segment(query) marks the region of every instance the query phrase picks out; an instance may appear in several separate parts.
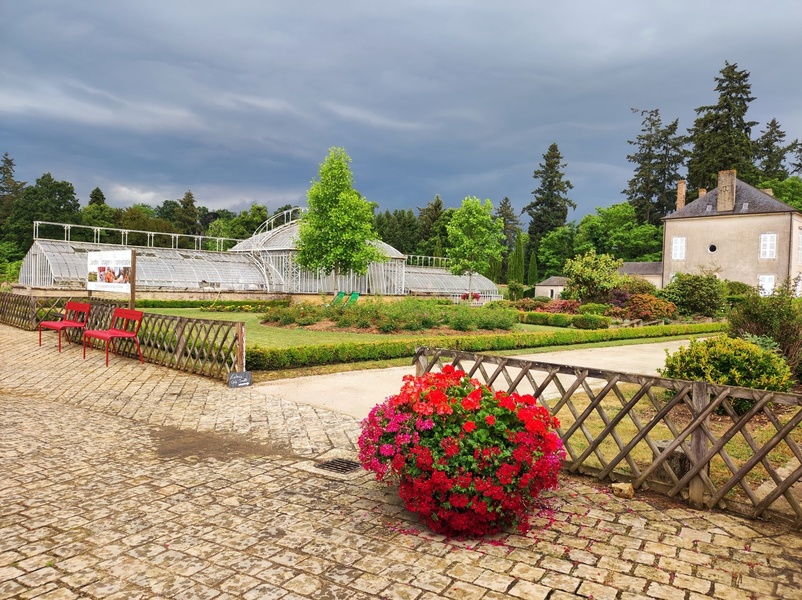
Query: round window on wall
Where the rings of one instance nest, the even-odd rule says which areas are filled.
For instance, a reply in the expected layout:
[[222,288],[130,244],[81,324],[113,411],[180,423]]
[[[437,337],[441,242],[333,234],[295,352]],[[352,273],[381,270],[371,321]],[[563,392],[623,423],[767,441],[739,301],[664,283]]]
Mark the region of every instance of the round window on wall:
[[711,253],[711,254],[716,252],[717,250],[717,246],[714,244],[712,244],[708,246],[708,252]]

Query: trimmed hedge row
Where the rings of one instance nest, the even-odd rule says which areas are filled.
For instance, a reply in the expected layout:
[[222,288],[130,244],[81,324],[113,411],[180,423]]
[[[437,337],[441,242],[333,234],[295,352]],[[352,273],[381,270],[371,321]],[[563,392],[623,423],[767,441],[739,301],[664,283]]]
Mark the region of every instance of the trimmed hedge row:
[[550,313],[546,312],[520,312],[517,320],[521,323],[536,325],[545,325],[559,327],[568,327],[572,325],[578,329],[606,329],[610,327],[612,319],[602,315],[588,313],[584,314]]
[[720,332],[727,326],[722,323],[701,323],[697,324],[679,324],[600,330],[570,330],[555,332],[508,333],[495,335],[471,335],[418,337],[384,341],[303,346],[284,348],[263,348],[258,346],[248,347],[246,353],[248,368],[252,370],[271,370],[373,360],[382,360],[409,357],[413,357],[417,346],[444,347],[469,352],[497,351],[631,339],[687,335]]

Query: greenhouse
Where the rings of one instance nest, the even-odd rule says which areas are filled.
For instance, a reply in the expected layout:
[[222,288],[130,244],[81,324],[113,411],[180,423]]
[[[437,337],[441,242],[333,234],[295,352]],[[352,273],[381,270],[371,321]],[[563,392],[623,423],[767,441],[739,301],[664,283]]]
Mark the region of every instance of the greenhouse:
[[444,267],[446,259],[434,259],[429,262],[438,266],[408,264],[408,257],[382,241],[374,242],[387,260],[370,264],[366,275],[342,274],[335,282],[334,275],[304,270],[297,264],[295,244],[298,234],[300,210],[294,209],[267,220],[250,239],[239,241],[227,251],[202,250],[206,247],[220,247],[229,240],[169,234],[172,248],[157,247],[154,233],[122,230],[110,230],[119,240],[144,239],[148,245],[114,244],[70,240],[76,230],[91,229],[95,240],[99,238],[98,228],[56,224],[63,228],[62,239],[46,239],[39,236],[43,223],[36,223],[34,243],[24,259],[19,280],[24,287],[75,290],[87,288],[87,252],[136,248],[136,288],[145,291],[188,291],[253,292],[277,294],[328,294],[339,290],[377,295],[402,295],[411,294],[443,296],[458,300],[469,290],[479,293],[483,301],[502,298],[497,288],[488,278],[477,274],[460,276],[449,273]]

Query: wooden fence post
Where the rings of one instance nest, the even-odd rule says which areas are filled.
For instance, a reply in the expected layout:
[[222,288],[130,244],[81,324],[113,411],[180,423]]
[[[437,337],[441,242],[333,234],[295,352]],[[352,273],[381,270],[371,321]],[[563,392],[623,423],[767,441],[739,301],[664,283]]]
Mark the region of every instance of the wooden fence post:
[[[694,410],[694,416],[702,412],[707,406],[710,401],[710,393],[706,382],[698,381],[693,383],[692,392],[692,402]],[[708,447],[707,438],[701,427],[697,427],[691,434],[691,441],[690,448],[693,462],[697,463],[703,459]],[[699,509],[703,508],[704,504],[704,484],[701,476],[697,474],[689,481],[689,503],[692,508]],[[709,418],[705,418],[704,426],[708,426]],[[707,466],[702,468],[707,472]]]
[[244,322],[236,322],[236,329],[237,342],[236,355],[236,372],[245,372],[246,368],[245,345],[245,326]]

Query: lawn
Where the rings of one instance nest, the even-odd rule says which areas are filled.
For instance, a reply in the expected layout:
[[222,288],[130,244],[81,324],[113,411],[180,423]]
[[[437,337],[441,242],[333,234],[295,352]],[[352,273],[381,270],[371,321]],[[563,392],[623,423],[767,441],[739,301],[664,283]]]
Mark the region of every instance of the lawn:
[[[276,348],[335,343],[372,341],[416,337],[420,335],[408,332],[393,334],[364,333],[329,331],[318,331],[301,328],[290,328],[261,325],[259,313],[236,312],[207,312],[196,309],[143,308],[145,312],[190,318],[232,321],[241,321],[245,323],[246,337],[246,344],[250,346],[256,345],[267,348]],[[560,331],[560,328],[545,326],[518,324],[511,331]],[[436,329],[427,333],[436,335]]]

